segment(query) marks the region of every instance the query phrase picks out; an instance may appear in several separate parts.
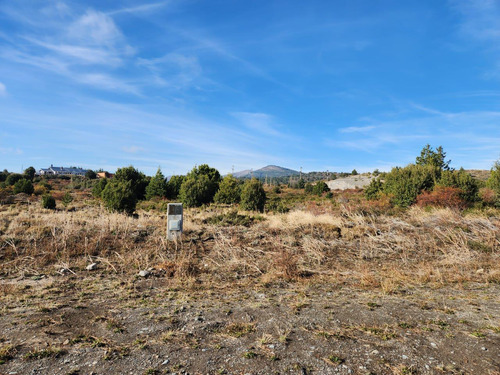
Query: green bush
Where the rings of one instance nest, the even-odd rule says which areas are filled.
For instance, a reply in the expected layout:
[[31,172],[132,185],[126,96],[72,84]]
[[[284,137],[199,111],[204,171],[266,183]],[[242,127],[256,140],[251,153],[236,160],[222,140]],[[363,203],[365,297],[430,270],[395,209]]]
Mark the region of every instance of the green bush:
[[473,202],[478,199],[478,195],[479,187],[477,181],[468,173],[461,169],[459,171],[455,171],[447,170],[443,171],[440,179],[438,183],[439,186],[448,187],[452,187],[460,189],[461,191],[460,197],[468,202]]
[[367,200],[375,200],[379,198],[381,194],[383,188],[383,184],[379,178],[376,178],[371,180],[369,185],[365,188],[364,194]]
[[56,208],[56,202],[53,196],[49,195],[43,195],[41,200],[41,204],[43,208],[48,209],[52,209],[52,210]]
[[209,167],[207,164],[203,164],[202,166],[196,167],[188,174],[183,182],[182,182],[179,194],[180,200],[189,207],[195,207],[212,202],[216,193],[219,188],[219,184],[221,180],[219,172],[214,168]]
[[114,179],[125,182],[128,181],[131,183],[131,188],[133,193],[136,197],[136,200],[141,200],[145,198],[146,188],[151,180],[143,173],[139,171],[132,166],[128,167],[121,168],[116,171]]
[[318,181],[313,187],[312,192],[317,195],[320,196],[325,192],[331,191],[330,190],[327,184],[323,181]]
[[12,173],[7,176],[5,181],[7,184],[8,185],[12,186],[17,182],[22,179],[23,179],[23,176],[20,174],[16,173]]
[[108,182],[108,179],[106,178],[101,178],[103,179],[99,179],[95,185],[93,186],[92,191],[93,196],[97,198],[101,198],[102,194],[102,192],[106,186]]
[[88,170],[85,174],[85,178],[92,180],[96,179],[97,177],[97,176],[96,172],[92,170]]
[[358,171],[357,173],[356,169],[353,169],[351,173],[351,175],[356,176],[354,175],[358,175]]
[[433,189],[438,174],[438,168],[431,165],[415,165],[411,164],[403,168],[397,167],[392,169],[385,177],[383,191],[391,196],[392,196],[392,204],[402,207],[407,207],[415,203],[418,195],[425,190],[429,191]]
[[305,192],[306,193],[310,194],[313,193],[313,185],[309,182],[307,183],[306,183],[304,188]]
[[118,180],[114,179],[107,183],[104,189],[101,194],[107,208],[114,211],[125,212],[129,214],[133,213],[135,209],[137,202],[137,197],[133,189],[132,181]]
[[64,195],[62,199],[62,202],[65,207],[67,207],[73,200],[73,198],[71,194],[67,191]]
[[196,177],[192,176],[187,177],[182,183],[179,195],[180,200],[188,207],[197,207],[211,202],[213,198],[211,186],[211,182],[208,176],[204,175]]
[[26,179],[20,179],[14,184],[13,193],[16,194],[21,193],[25,193],[29,195],[33,194],[34,190],[34,189],[33,185],[31,181]]
[[34,177],[35,177],[36,171],[34,167],[31,166],[26,169],[25,168],[24,174],[24,178],[26,178],[28,180],[33,181]]
[[167,183],[167,198],[171,199],[175,199],[179,196],[181,186],[185,179],[185,176],[179,175],[172,175]]
[[214,197],[214,201],[218,203],[230,204],[234,204],[240,202],[241,190],[240,182],[230,174],[223,179],[219,186],[219,190],[217,192]]
[[262,184],[258,179],[252,178],[251,180],[247,180],[244,184],[242,189],[241,198],[241,207],[246,210],[258,211],[262,212],[264,208],[266,200],[266,194]]
[[146,188],[146,199],[149,200],[154,197],[165,197],[167,194],[167,184],[164,176],[159,167],[156,174],[154,177],[153,177]]
[[496,161],[493,166],[491,170],[489,179],[487,181],[487,187],[491,189],[497,193],[498,194],[500,194],[500,161]]
[[1,173],[0,171],[0,182],[5,182],[10,173],[9,174],[8,170],[4,169]]

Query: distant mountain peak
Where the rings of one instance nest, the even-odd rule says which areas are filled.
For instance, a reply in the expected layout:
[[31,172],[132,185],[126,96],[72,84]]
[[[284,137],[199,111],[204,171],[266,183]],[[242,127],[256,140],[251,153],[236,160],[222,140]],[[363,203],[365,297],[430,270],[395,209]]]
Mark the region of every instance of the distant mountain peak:
[[270,178],[277,177],[282,177],[298,175],[300,173],[294,170],[282,167],[275,165],[268,165],[264,167],[253,171],[251,170],[246,170],[233,173],[233,176],[237,178],[251,178],[252,176],[256,178],[265,178],[266,176]]

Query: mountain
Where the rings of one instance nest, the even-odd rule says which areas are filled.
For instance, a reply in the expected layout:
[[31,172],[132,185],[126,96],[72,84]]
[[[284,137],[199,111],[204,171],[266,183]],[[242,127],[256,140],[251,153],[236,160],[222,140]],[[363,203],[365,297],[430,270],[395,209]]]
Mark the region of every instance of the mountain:
[[256,170],[252,172],[251,170],[246,170],[238,172],[233,173],[233,176],[237,178],[251,178],[252,176],[259,179],[263,179],[267,177],[270,178],[275,178],[282,177],[299,175],[300,173],[294,170],[273,165],[269,165],[267,166]]

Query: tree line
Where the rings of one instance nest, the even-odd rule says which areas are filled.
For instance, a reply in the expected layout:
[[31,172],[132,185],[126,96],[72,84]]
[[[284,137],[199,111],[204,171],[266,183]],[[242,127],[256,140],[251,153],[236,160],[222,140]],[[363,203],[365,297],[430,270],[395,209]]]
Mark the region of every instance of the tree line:
[[263,211],[266,199],[266,194],[262,184],[259,180],[255,179],[244,181],[239,180],[230,175],[222,178],[218,170],[204,164],[193,168],[186,176],[176,175],[167,180],[159,167],[154,177],[149,177],[131,166],[118,169],[113,179],[100,179],[95,185],[92,192],[95,197],[101,198],[109,209],[131,213],[135,210],[138,201],[159,198],[175,199],[179,200],[188,207],[197,207],[214,202],[228,204],[234,204],[239,203],[241,208],[248,210]]

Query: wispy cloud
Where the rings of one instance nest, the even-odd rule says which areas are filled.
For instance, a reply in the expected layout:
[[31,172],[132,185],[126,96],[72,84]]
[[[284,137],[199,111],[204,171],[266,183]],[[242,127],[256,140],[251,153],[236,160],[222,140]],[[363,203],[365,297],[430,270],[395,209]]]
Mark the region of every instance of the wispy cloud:
[[372,125],[368,126],[354,126],[342,128],[339,129],[340,134],[341,133],[364,133],[369,132],[377,127],[374,126]]
[[240,112],[231,113],[235,118],[239,119],[244,126],[254,131],[256,131],[262,134],[280,137],[284,135],[277,130],[274,124],[274,120],[272,116],[268,114],[262,113]]
[[130,146],[126,146],[122,147],[122,150],[128,153],[135,154],[143,151],[145,150],[141,147],[134,145]]
[[497,62],[484,73],[484,78],[489,78],[500,79],[500,24],[498,21],[500,18],[500,3],[496,0],[450,0],[452,7],[461,15],[462,19],[460,26],[460,32],[463,37],[470,42],[474,43],[482,49],[485,54],[492,56]]
[[171,1],[163,1],[159,2],[151,3],[132,7],[127,7],[108,12],[107,11],[107,15],[117,15],[125,13],[130,13],[135,14],[143,12],[149,12],[162,8],[171,3]]
[[7,90],[5,85],[4,84],[0,82],[0,96],[5,96],[7,94]]

